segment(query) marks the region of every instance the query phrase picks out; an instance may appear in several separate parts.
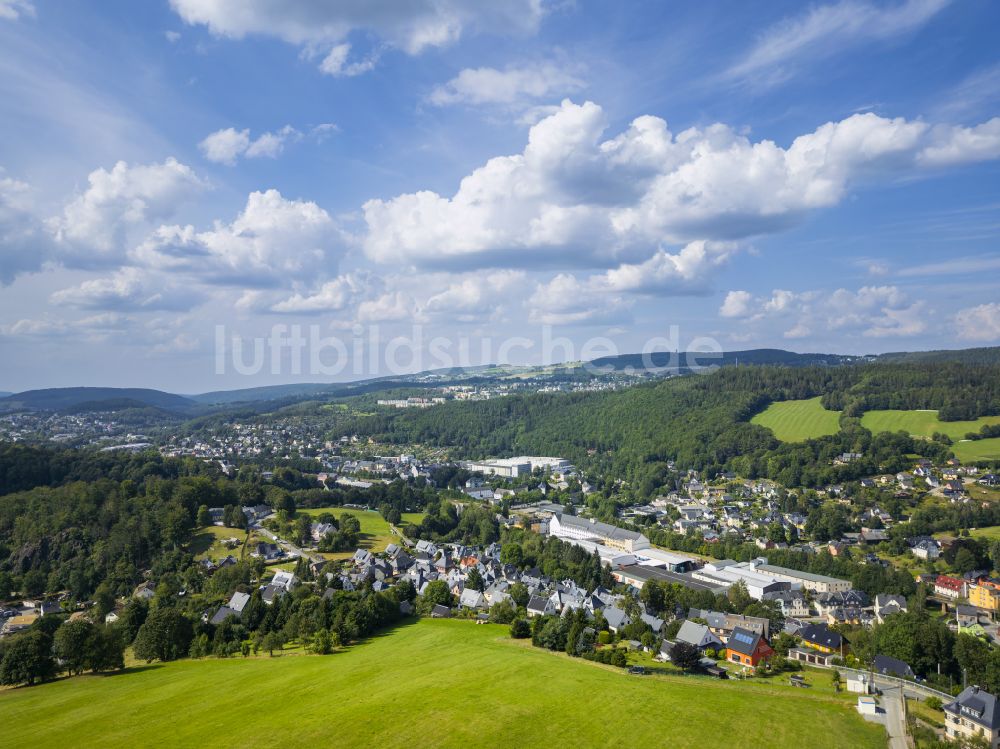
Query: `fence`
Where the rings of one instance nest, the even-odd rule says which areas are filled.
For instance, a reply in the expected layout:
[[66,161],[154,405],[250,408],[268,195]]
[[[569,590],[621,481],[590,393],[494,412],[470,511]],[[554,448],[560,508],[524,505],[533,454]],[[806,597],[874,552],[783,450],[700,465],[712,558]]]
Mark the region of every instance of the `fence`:
[[[943,704],[954,700],[954,696],[914,681],[890,675],[881,674],[877,672],[873,674],[876,681],[888,682],[900,685],[913,691],[921,693],[928,697],[936,697],[942,700]],[[870,671],[840,666],[836,667],[828,667],[837,670],[841,673],[852,673],[860,675],[872,675]]]

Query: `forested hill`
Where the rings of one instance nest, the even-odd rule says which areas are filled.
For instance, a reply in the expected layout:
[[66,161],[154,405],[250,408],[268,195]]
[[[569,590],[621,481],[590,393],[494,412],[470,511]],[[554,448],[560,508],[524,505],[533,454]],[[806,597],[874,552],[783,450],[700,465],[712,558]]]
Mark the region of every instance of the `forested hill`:
[[[946,364],[882,365],[850,367],[736,367],[609,392],[512,396],[483,402],[450,402],[432,409],[375,414],[343,424],[343,431],[370,435],[384,441],[457,447],[457,454],[472,458],[518,454],[558,454],[633,482],[633,486],[655,487],[668,474],[667,460],[682,466],[716,470],[728,466],[747,476],[766,476],[790,485],[812,485],[904,468],[907,461],[893,462],[910,452],[941,459],[948,447],[898,435],[875,436],[862,428],[856,416],[869,409],[938,409],[945,418],[962,419],[1000,413],[1000,367]],[[749,423],[751,417],[771,402],[822,396],[834,409],[846,411],[840,434],[796,445],[781,445],[769,430]],[[832,458],[843,452],[865,453],[866,460],[833,469]]]
[[984,365],[993,365],[1000,364],[1000,347],[983,347],[959,350],[938,350],[919,352],[898,352],[882,354],[878,357],[878,361],[888,363],[914,363],[937,362],[949,362]]
[[752,349],[752,350],[711,353],[687,352],[674,353],[668,352],[656,352],[648,354],[627,354],[596,359],[588,363],[594,368],[611,368],[617,371],[627,370],[636,371],[660,368],[670,370],[676,369],[683,373],[701,370],[706,367],[719,366],[766,365],[799,367],[810,366],[837,366],[872,361],[876,357],[814,353],[799,353],[778,349]]
[[0,399],[0,411],[10,411],[27,409],[52,411],[85,410],[116,410],[121,408],[152,407],[181,413],[186,412],[197,406],[193,401],[185,397],[157,390],[140,388],[69,387],[32,390],[5,397]]
[[[331,400],[403,388],[424,389],[453,384],[477,385],[494,382],[507,376],[508,370],[487,366],[430,371],[395,377],[383,377],[344,383],[298,383],[209,392],[195,395],[181,395],[145,388],[79,387],[39,389],[13,394],[0,392],[0,413],[25,410],[68,412],[117,411],[128,409],[158,409],[177,415],[211,414],[225,408],[246,407],[269,410],[309,400]],[[949,351],[905,352],[864,356],[817,353],[799,353],[777,349],[756,349],[708,354],[701,352],[630,354],[599,358],[583,364],[569,363],[552,367],[527,367],[524,372],[554,382],[589,380],[595,375],[617,372],[691,373],[723,367],[862,368],[865,372],[870,364],[925,364],[1000,365],[1000,347]]]

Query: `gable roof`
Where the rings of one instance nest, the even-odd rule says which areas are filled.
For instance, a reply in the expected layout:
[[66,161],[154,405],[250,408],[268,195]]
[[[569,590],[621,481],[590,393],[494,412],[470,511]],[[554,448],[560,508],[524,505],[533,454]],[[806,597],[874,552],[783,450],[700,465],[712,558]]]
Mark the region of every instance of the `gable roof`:
[[700,648],[710,645],[722,646],[721,642],[709,629],[706,625],[698,624],[689,620],[685,620],[682,624],[675,639],[679,642],[683,642],[694,645]]
[[214,625],[218,625],[222,623],[231,616],[237,617],[239,614],[227,606],[221,606],[211,618],[210,623]]
[[754,655],[762,638],[760,633],[739,627],[736,627],[733,631],[727,642],[727,649],[749,656]]
[[879,673],[886,675],[894,675],[905,678],[913,678],[914,674],[910,666],[903,661],[884,655],[876,655],[873,662],[873,669]]
[[649,614],[643,613],[641,616],[641,620],[645,623],[652,629],[654,633],[658,633],[661,631],[664,624],[664,620]]
[[242,592],[235,592],[229,602],[228,607],[238,614],[241,614],[250,599],[250,595]]
[[465,588],[460,595],[459,604],[461,606],[473,608],[477,608],[483,605],[485,601],[482,593],[472,588]]
[[636,541],[645,538],[641,533],[620,528],[600,521],[557,512],[555,516],[562,525],[590,531],[593,535],[609,539],[628,541]]
[[842,636],[838,633],[831,630],[824,624],[807,624],[800,629],[798,633],[801,638],[807,642],[833,649],[839,649],[842,645]]
[[939,587],[958,592],[961,592],[964,586],[964,581],[958,578],[944,575],[939,575],[935,581],[935,587]]
[[527,610],[541,613],[545,613],[550,603],[550,599],[546,597],[537,595],[531,597],[526,608]]
[[616,606],[610,606],[603,609],[603,614],[609,626],[616,629],[630,622],[627,614]]

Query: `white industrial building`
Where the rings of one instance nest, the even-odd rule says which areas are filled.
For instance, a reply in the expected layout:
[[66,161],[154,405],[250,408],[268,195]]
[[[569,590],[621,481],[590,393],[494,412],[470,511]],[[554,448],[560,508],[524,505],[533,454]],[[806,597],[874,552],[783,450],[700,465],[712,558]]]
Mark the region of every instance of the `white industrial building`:
[[846,592],[852,590],[853,586],[850,581],[768,564],[766,558],[759,558],[745,564],[754,569],[757,573],[796,584],[807,590],[818,593]]
[[682,573],[698,568],[698,562],[692,558],[654,548],[644,548],[636,553],[637,564],[641,566],[653,567],[666,569],[673,572]]
[[647,537],[640,533],[623,529],[594,519],[582,518],[557,512],[550,519],[548,525],[548,534],[570,542],[585,541],[606,546],[626,552],[634,552],[641,549],[649,549],[650,543]]
[[766,594],[790,590],[792,583],[759,574],[752,568],[727,560],[705,564],[704,568],[693,572],[692,577],[707,583],[730,586],[742,580],[746,586],[749,595],[756,600],[763,600]]
[[468,462],[466,466],[467,470],[481,472],[486,475],[494,475],[509,478],[516,478],[530,473],[537,468],[555,473],[565,473],[571,471],[572,465],[569,460],[563,458],[540,456],[519,456],[510,458],[502,458]]

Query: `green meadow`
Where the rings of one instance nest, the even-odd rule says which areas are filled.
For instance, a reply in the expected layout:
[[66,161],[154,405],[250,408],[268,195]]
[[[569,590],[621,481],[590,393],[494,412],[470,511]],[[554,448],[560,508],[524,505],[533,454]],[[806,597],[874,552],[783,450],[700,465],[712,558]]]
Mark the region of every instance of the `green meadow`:
[[777,438],[785,442],[796,442],[837,433],[840,429],[839,422],[841,411],[829,411],[822,406],[820,397],[803,400],[793,400],[772,403],[767,409],[751,418],[752,423],[771,429]]
[[884,728],[864,722],[853,709],[853,701],[818,684],[812,689],[793,689],[782,682],[726,682],[703,677],[628,675],[625,671],[533,648],[527,642],[509,640],[506,627],[453,620],[426,620],[409,624],[329,656],[287,655],[274,657],[191,660],[137,667],[116,675],[75,677],[30,688],[0,691],[0,720],[6,745],[44,747],[156,746],[161,747],[555,747],[661,746],[731,749],[734,742],[747,747],[884,748]]
[[981,460],[1000,459],[1000,438],[970,441],[961,441],[969,432],[979,432],[982,426],[1000,424],[1000,416],[989,416],[967,421],[939,421],[938,412],[933,410],[877,410],[866,412],[862,417],[862,425],[874,433],[903,431],[916,436],[930,437],[936,432],[945,434],[953,440],[952,450],[959,460],[970,462]]
[[[298,512],[311,516],[314,520],[319,516],[325,513],[331,513],[338,519],[344,514],[351,514],[358,519],[360,526],[360,536],[358,547],[374,552],[384,551],[389,543],[398,542],[399,538],[393,534],[387,521],[378,512],[339,507],[312,509],[299,509]],[[418,525],[424,517],[424,513],[403,513],[400,527],[405,531],[405,526],[409,524]],[[354,551],[324,554],[325,557],[332,559],[348,558],[352,556]]]
[[978,432],[983,425],[991,424],[1000,424],[1000,416],[983,417],[972,421],[939,421],[938,412],[933,410],[876,410],[864,413],[862,417],[862,425],[874,433],[904,431],[912,435],[930,437],[936,432],[944,433],[954,440],[963,439],[968,432]]

